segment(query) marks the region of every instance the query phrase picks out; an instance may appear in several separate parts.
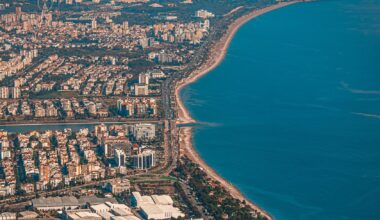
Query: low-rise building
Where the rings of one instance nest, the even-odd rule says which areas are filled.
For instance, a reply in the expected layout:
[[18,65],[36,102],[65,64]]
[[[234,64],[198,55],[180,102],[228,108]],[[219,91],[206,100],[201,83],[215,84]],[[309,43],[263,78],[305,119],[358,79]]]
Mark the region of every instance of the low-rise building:
[[115,181],[108,183],[107,182],[107,187],[109,191],[110,191],[114,194],[119,194],[123,192],[129,192],[130,190],[130,181],[127,179],[123,179]]
[[79,207],[80,203],[79,202],[75,197],[71,196],[67,196],[63,197],[53,197],[43,198],[33,199],[32,201],[33,207],[37,209],[38,210],[46,211],[53,210],[74,209]]
[[102,220],[102,217],[99,215],[95,213],[91,212],[91,210],[89,209],[76,209],[74,210],[66,210],[64,211],[64,215],[65,219],[70,220]]

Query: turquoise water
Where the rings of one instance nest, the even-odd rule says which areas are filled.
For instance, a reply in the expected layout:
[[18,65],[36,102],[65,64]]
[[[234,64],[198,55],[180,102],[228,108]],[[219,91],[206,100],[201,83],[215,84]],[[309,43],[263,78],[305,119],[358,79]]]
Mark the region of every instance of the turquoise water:
[[380,220],[380,1],[370,0],[328,0],[311,3],[303,3],[271,12],[248,23],[238,32],[232,43],[225,60],[218,68],[183,90],[182,96],[193,117],[202,123],[196,127],[194,138],[195,146],[205,160],[223,176],[241,189],[246,195],[280,220],[315,219],[355,220],[362,219]]

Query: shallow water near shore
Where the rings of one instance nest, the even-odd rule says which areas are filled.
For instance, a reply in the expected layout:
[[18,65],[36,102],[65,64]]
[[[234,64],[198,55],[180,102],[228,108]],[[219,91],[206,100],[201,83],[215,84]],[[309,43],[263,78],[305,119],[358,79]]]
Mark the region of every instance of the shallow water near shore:
[[222,64],[209,74],[183,89],[182,95],[185,105],[195,119],[201,122],[195,129],[194,138],[195,147],[208,164],[255,202],[279,220],[316,219],[342,219],[346,220],[367,219],[375,220],[380,218],[380,120],[380,2],[368,0],[328,0],[310,3],[301,3],[270,12],[249,22],[241,28],[235,37]]

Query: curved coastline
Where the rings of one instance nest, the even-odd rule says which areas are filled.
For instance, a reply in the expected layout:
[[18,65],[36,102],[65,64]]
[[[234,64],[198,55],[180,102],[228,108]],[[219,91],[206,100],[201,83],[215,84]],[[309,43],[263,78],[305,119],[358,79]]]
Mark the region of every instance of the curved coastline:
[[[210,51],[206,62],[191,73],[189,77],[183,79],[176,84],[175,93],[175,97],[177,105],[177,111],[178,115],[176,123],[179,124],[188,124],[197,122],[191,117],[189,112],[184,105],[180,96],[182,88],[196,81],[201,77],[215,69],[224,59],[230,44],[237,31],[245,24],[251,20],[259,16],[274,10],[297,3],[301,2],[303,1],[292,1],[290,2],[283,2],[257,10],[252,11],[252,12],[239,18],[229,25],[226,33],[217,43],[213,45]],[[221,183],[222,186],[235,198],[244,201],[260,214],[270,220],[275,219],[270,214],[246,197],[241,191],[221,176],[203,160],[194,147],[192,141],[192,127],[181,127],[179,130],[179,142],[182,153],[188,157],[202,168],[209,177]]]
[[178,123],[187,124],[196,122],[190,115],[188,111],[185,107],[180,97],[180,92],[182,88],[198,80],[199,78],[215,69],[221,63],[225,57],[228,48],[233,38],[238,30],[245,24],[251,20],[264,14],[277,9],[297,3],[302,2],[301,0],[296,0],[289,2],[283,2],[260,9],[252,11],[252,12],[239,18],[229,25],[227,32],[217,43],[213,45],[209,53],[207,61],[190,74],[190,76],[179,81],[176,86],[175,91],[176,102],[178,106]]

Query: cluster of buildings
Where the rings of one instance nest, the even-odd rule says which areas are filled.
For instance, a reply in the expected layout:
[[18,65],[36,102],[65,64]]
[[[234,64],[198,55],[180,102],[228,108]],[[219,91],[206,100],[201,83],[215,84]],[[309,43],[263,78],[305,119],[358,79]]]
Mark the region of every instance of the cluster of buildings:
[[2,60],[0,55],[0,80],[1,80],[8,76],[11,76],[16,73],[23,70],[25,67],[31,64],[34,58],[38,57],[38,51],[37,49],[27,50],[20,50],[20,52],[19,53],[15,53],[11,51],[13,49],[10,43],[4,43],[5,39],[5,38],[0,37],[0,45],[4,45],[4,46],[0,51],[2,53],[8,53],[10,58],[7,60]]
[[138,192],[132,192],[131,203],[132,205],[140,210],[140,212],[144,219],[158,219],[156,220],[165,219],[169,219],[182,217],[183,219],[185,216],[185,214],[177,208],[173,206],[173,201],[171,197],[167,195],[154,195],[150,196],[146,195],[142,195]]
[[161,23],[153,25],[153,30],[155,39],[164,42],[177,43],[181,43],[188,42],[192,44],[196,44],[200,43],[203,38],[207,34],[210,27],[210,20],[206,20],[201,22],[179,23],[174,23],[168,22],[163,24]]
[[10,212],[4,212],[0,214],[0,220],[26,220],[35,219],[39,216],[36,212],[30,211],[23,211],[18,213]]
[[129,69],[127,65],[113,65],[114,63],[110,65],[94,64],[79,71],[72,75],[68,80],[61,83],[59,88],[64,91],[78,91],[80,94],[85,95],[99,96],[106,95],[125,95],[128,91],[127,82],[130,77],[124,75],[125,71]]
[[101,100],[97,100],[97,99],[92,100],[85,98],[79,100],[75,98],[70,98],[72,99],[60,99],[60,103],[58,104],[62,109],[64,113],[63,113],[66,118],[72,118],[75,116],[81,118],[95,117],[104,118],[109,116],[108,106],[101,102]]
[[[70,91],[76,92],[84,96],[121,96],[126,95],[145,96],[158,94],[160,90],[155,90],[149,86],[150,81],[164,78],[167,76],[160,70],[151,70],[145,73],[140,74],[138,78],[139,82],[134,82],[132,74],[125,73],[128,69],[128,59],[117,58],[109,56],[101,57],[69,57],[71,58],[58,57],[58,55],[52,55],[26,74],[18,73],[13,76],[15,87],[0,87],[0,98],[6,99],[11,98],[17,99],[21,97],[21,92],[26,94],[31,93],[47,92],[54,90],[65,92]],[[83,62],[92,63],[87,68],[82,64]]]
[[[137,25],[130,25],[128,21],[119,19],[121,15],[120,8],[100,5],[81,12],[71,11],[65,11],[60,14],[53,12],[44,6],[39,13],[23,11],[22,7],[16,6],[14,12],[0,14],[0,51],[4,52],[0,57],[0,99],[5,99],[0,101],[0,120],[37,120],[104,118],[115,116],[136,117],[158,117],[158,106],[155,98],[161,94],[161,83],[167,75],[162,71],[148,66],[137,66],[130,63],[134,62],[151,64],[160,63],[160,68],[168,72],[176,71],[191,57],[194,48],[209,34],[211,13],[201,10],[196,13],[204,19],[183,22],[176,19],[165,21],[155,21],[151,24]],[[118,52],[92,55],[70,53],[71,49],[89,48],[101,51],[112,49],[130,53],[135,56],[130,61],[127,54]],[[111,99],[116,95],[117,102],[104,104],[106,97]],[[79,100],[64,98],[69,96],[76,97],[82,96],[85,100]],[[68,49],[63,53],[46,49]],[[99,101],[86,101],[85,98],[99,98]],[[110,111],[110,107],[114,109],[115,103],[117,111]],[[68,5],[77,1],[68,0]],[[98,7],[108,10],[94,10]]]
[[[25,173],[25,179],[20,179],[22,189],[27,193],[35,192],[33,190],[44,190],[58,187],[60,185],[68,185],[74,182],[88,182],[105,177],[105,167],[97,157],[95,153],[95,146],[87,136],[84,130],[73,134],[70,130],[60,131],[32,132],[25,134],[17,134],[17,141],[21,150],[20,155]],[[74,138],[69,138],[72,134]]]
[[[123,169],[127,164],[132,168],[138,170],[145,170],[153,167],[157,165],[157,161],[156,150],[148,145],[141,145],[131,143],[133,142],[143,142],[148,143],[154,141],[156,137],[156,124],[136,124],[133,126],[127,127],[114,127],[113,133],[117,132],[117,135],[111,135],[109,131],[107,130],[105,125],[100,125],[95,127],[95,135],[101,146],[103,151],[104,157],[115,162],[116,167]],[[131,138],[125,137],[126,132]]]
[[162,51],[158,51],[150,52],[148,55],[148,59],[155,62],[159,64],[182,64],[184,61],[184,57],[179,54],[173,51],[167,50],[160,50]]
[[206,10],[202,9],[197,11],[196,11],[195,15],[196,17],[206,19],[215,17],[215,14],[212,13]]
[[0,166],[0,177],[1,175],[0,182],[0,196],[2,197],[15,194],[16,190],[16,179],[14,167],[14,155],[11,149],[13,145],[12,146],[12,142],[8,139],[8,132],[4,131],[0,131],[0,148],[1,152],[0,157],[1,157]]
[[146,116],[155,117],[158,115],[157,108],[157,102],[155,98],[126,98],[122,99],[118,99],[117,102],[117,109],[118,113],[122,116],[129,117],[133,117],[137,116],[139,117]]
[[[107,16],[102,17],[93,12],[91,20],[83,20],[87,22],[73,22],[69,14],[65,19],[59,20],[59,16],[55,17],[52,12],[46,10],[41,13],[27,13],[22,11],[21,7],[17,7],[15,12],[1,15],[0,18],[0,27],[7,31],[15,30],[16,34],[11,36],[10,42],[14,45],[23,46],[27,48],[52,48],[50,47],[63,48],[90,47],[95,46],[101,48],[115,48],[134,49],[153,47],[159,46],[162,42],[175,43],[181,43],[188,42],[192,44],[198,44],[207,33],[209,26],[201,22],[190,22],[186,23],[178,22],[173,23],[171,22],[146,25],[134,25],[130,26],[128,22],[114,23],[112,17],[120,15],[120,12],[109,12]],[[201,10],[198,14],[204,18],[212,17],[211,14]],[[31,33],[33,37],[21,39],[19,37]],[[81,42],[84,37],[89,40]]]
[[[79,91],[80,94],[97,96],[106,95],[128,95],[132,89],[135,95],[146,95],[150,93],[145,86],[128,83],[129,78],[127,73],[129,61],[116,64],[117,58],[110,58],[110,65],[93,64],[86,68],[82,62],[75,62],[75,56],[66,58],[53,54],[38,65],[24,73],[24,68],[32,63],[33,59],[38,57],[39,51],[45,48],[62,48],[95,47],[109,49],[121,48],[144,53],[147,56],[139,58],[163,64],[173,64],[177,65],[185,62],[190,54],[186,45],[199,44],[208,33],[210,22],[207,18],[199,22],[170,22],[147,25],[131,25],[126,21],[117,24],[112,21],[112,16],[119,16],[113,12],[85,12],[86,18],[91,20],[87,22],[73,22],[69,16],[62,20],[54,17],[52,12],[44,11],[40,14],[23,12],[21,7],[17,7],[15,12],[0,15],[0,27],[7,31],[16,30],[5,34],[0,30],[0,49],[12,51],[16,48],[22,48],[18,54],[10,51],[11,59],[0,60],[0,81],[8,76],[21,81],[21,90],[8,88],[9,92],[4,91],[1,97],[14,98],[20,98],[21,92],[27,93],[31,92],[36,93],[53,90],[72,91]],[[172,50],[170,45],[177,45],[182,44],[182,50]]]
[[[178,208],[174,206],[174,201],[168,194],[156,195],[141,195],[140,192],[134,192],[129,196],[130,200],[131,206],[117,202],[116,198],[110,197],[82,196],[78,198],[72,196],[54,197],[40,198],[32,200],[32,207],[40,213],[48,212],[59,211],[61,219],[70,220],[139,220],[143,219],[148,220],[153,219],[158,220],[162,220],[176,218],[184,218],[185,214]],[[35,212],[33,212],[35,216],[39,215]]]
[[[16,80],[19,80],[22,86],[27,85],[25,89],[26,91],[31,90],[35,87],[40,83],[44,81],[44,76],[49,73],[51,73],[64,63],[64,59],[59,57],[57,54],[52,54],[54,55],[51,55],[45,59],[30,71],[26,73],[20,73],[20,77]],[[47,88],[41,88],[44,90],[51,90],[48,85]]]
[[[156,149],[161,143],[154,144],[156,139],[156,124],[150,124],[113,125],[108,127],[103,124],[96,125],[92,133],[87,129],[82,129],[77,132],[75,132],[70,129],[43,132],[35,131],[24,133],[18,133],[10,139],[11,135],[4,131],[0,131],[0,153],[1,151],[0,169],[0,196],[14,195],[16,191],[16,180],[15,173],[17,168],[18,180],[20,185],[20,189],[27,193],[31,193],[37,190],[44,190],[77,183],[86,183],[119,174],[126,174],[128,169],[135,170],[146,170],[160,164]],[[116,194],[124,190],[129,185],[122,182],[115,182],[110,191]],[[20,168],[15,167],[14,164],[18,164]]]
[[[150,18],[151,23],[133,24],[122,18],[123,3],[146,3],[150,0],[112,0],[98,5],[102,0],[54,0],[50,1],[38,1],[39,12],[31,12],[28,3],[15,7],[15,12],[0,13],[0,121],[11,121],[34,120],[45,123],[57,120],[93,119],[100,118],[104,121],[127,121],[129,123],[108,125],[102,124],[93,125],[93,129],[36,130],[20,133],[9,133],[0,129],[0,198],[9,198],[13,195],[31,195],[40,191],[49,191],[84,184],[102,186],[92,190],[99,192],[108,191],[102,198],[91,196],[80,197],[66,196],[32,199],[32,207],[35,212],[9,213],[0,213],[0,219],[23,219],[52,216],[69,220],[123,220],[184,218],[185,214],[180,210],[169,195],[143,195],[139,192],[130,193],[132,184],[124,177],[134,174],[143,174],[164,167],[168,154],[165,150],[167,137],[163,133],[164,120],[157,123],[135,123],[134,120],[146,121],[159,118],[162,113],[158,107],[162,104],[158,98],[162,91],[162,81],[180,69],[195,55],[194,51],[209,34],[211,26],[210,19],[216,16],[207,10],[199,10],[191,17],[193,21],[180,21],[175,13],[158,13]],[[45,4],[65,5],[86,4],[86,10],[53,10]],[[156,3],[148,5],[153,8],[175,7],[177,3]],[[86,190],[70,188],[64,195],[77,195]],[[138,190],[147,193],[141,183],[135,183],[131,191]],[[171,194],[175,190],[170,181],[170,186],[164,189]],[[1,10],[16,4],[0,3]],[[166,181],[157,177],[158,185]],[[192,0],[187,0],[180,3],[191,4]],[[113,196],[118,197],[124,204],[119,203]],[[139,7],[145,4],[133,4]],[[141,175],[143,180],[148,175]],[[130,203],[124,202],[129,197]]]
[[[2,98],[20,98],[22,92],[27,93],[31,91],[38,92],[42,90],[52,90],[55,83],[49,82],[51,81],[44,82],[44,76],[46,77],[47,74],[52,72],[58,68],[58,67],[64,63],[64,59],[59,57],[55,54],[50,56],[41,62],[34,66],[28,71],[16,71],[9,74],[4,74],[4,77],[9,77],[14,84],[13,88],[17,88],[17,92],[15,89],[8,88],[8,94],[18,93],[15,95],[11,95],[9,96],[3,95]],[[1,69],[2,66],[0,62],[0,75],[2,74]],[[7,92],[5,88],[4,93]]]
[[77,198],[73,196],[65,196],[63,197],[52,197],[33,199],[32,202],[33,208],[42,213],[45,212],[60,211],[61,215],[61,219],[70,220],[102,220],[106,219],[107,220],[116,219],[139,220],[140,218],[136,217],[132,212],[131,208],[124,204],[118,203],[116,199],[112,198],[102,198],[94,196],[84,196]]
[[33,120],[56,119],[71,119],[78,118],[76,119],[97,118],[105,118],[111,116],[107,105],[103,104],[100,100],[96,99],[90,99],[84,98],[79,100],[75,98],[67,99],[61,98],[59,99],[50,99],[42,100],[34,99],[28,100],[8,101],[0,102],[0,120],[7,120],[10,118],[17,120],[27,120],[35,119]]
[[13,99],[17,99],[21,98],[21,91],[20,87],[9,87],[3,86],[1,87],[0,88],[0,99],[7,99],[11,98]]
[[[14,120],[18,121],[25,120],[59,120],[82,119],[114,118],[118,116],[138,118],[154,118],[159,117],[157,99],[155,98],[141,97],[128,97],[130,98],[118,99],[116,102],[111,99],[89,98],[80,98],[82,99],[72,98],[42,99],[16,100],[0,101],[0,120]],[[116,108],[116,112],[112,111]]]

